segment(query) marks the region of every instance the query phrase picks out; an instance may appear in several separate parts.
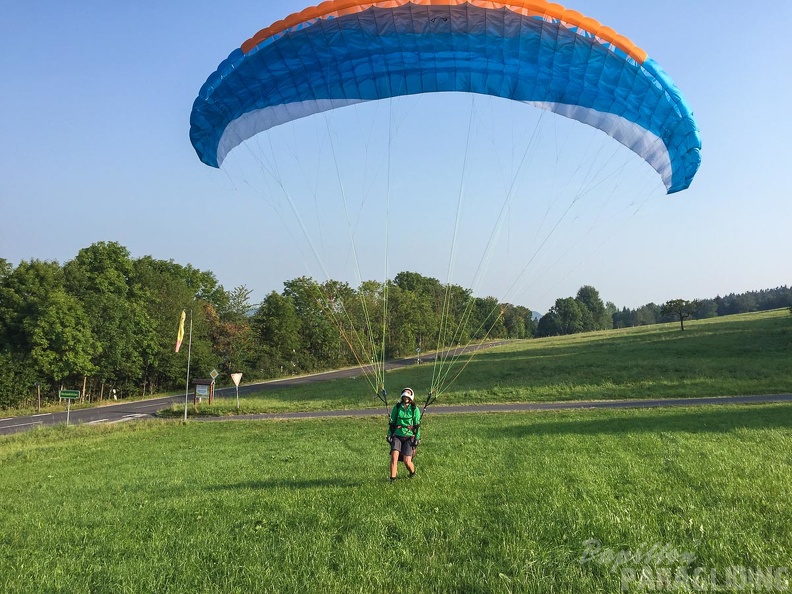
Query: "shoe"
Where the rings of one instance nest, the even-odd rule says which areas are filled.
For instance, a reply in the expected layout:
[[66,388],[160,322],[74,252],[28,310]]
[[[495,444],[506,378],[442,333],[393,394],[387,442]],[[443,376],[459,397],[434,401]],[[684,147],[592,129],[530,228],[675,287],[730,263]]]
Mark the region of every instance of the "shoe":
[[411,478],[410,479],[415,477],[416,473],[415,471],[409,473],[409,477],[407,478]]
[[390,481],[388,482],[392,483],[395,482],[396,478],[397,477],[390,477]]

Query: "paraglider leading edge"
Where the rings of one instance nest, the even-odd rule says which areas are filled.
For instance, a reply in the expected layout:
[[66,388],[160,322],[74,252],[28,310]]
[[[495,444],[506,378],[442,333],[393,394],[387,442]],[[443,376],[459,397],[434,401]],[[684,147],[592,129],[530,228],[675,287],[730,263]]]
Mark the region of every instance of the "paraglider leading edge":
[[190,138],[201,161],[217,168],[233,148],[260,132],[298,118],[366,101],[431,92],[464,92],[490,95],[527,103],[597,127],[642,157],[659,173],[669,194],[688,188],[700,166],[701,134],[685,97],[659,65],[631,41],[593,19],[545,0],[512,0],[505,2],[474,0],[336,0],[308,8],[262,30],[235,50],[206,81],[192,107]]

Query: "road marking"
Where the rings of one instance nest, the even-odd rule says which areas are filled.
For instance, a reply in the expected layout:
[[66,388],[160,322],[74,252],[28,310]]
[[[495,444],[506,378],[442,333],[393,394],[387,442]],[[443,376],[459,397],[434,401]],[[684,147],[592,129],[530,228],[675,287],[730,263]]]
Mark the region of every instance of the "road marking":
[[87,424],[96,424],[108,421],[110,419],[98,419],[100,420],[96,420],[85,423]]
[[43,424],[43,422],[41,421],[35,421],[37,422],[26,423],[4,426],[3,429],[21,426],[24,426],[38,424]]
[[141,414],[128,414],[130,415],[126,415],[122,418],[114,421],[112,421],[108,424],[112,424],[130,421],[144,417],[148,416],[149,415]]
[[8,420],[12,420],[14,418],[12,417],[7,417],[9,418],[4,418],[0,419],[0,422]]
[[54,413],[39,413],[41,414],[31,415],[31,417],[37,417],[51,415]]

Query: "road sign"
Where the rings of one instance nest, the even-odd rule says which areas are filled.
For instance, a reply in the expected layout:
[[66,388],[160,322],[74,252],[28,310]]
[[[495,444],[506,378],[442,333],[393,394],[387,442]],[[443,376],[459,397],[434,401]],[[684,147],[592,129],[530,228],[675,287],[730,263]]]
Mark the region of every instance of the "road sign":
[[69,426],[70,414],[70,408],[71,400],[78,399],[80,396],[80,390],[60,390],[59,395],[60,398],[67,399],[67,410],[66,425]]
[[236,398],[237,406],[238,412],[240,408],[239,399],[239,392],[238,388],[242,377],[242,373],[231,373],[231,377],[236,387]]
[[216,380],[216,379],[219,375],[219,374],[216,369],[213,369],[210,374],[210,378],[211,376],[212,380]]

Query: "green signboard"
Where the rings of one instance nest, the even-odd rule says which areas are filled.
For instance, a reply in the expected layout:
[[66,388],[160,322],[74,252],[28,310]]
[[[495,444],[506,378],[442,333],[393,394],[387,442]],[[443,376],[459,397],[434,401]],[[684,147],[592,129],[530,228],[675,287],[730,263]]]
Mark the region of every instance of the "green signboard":
[[65,399],[78,399],[80,396],[80,390],[61,390],[59,393],[59,397]]

